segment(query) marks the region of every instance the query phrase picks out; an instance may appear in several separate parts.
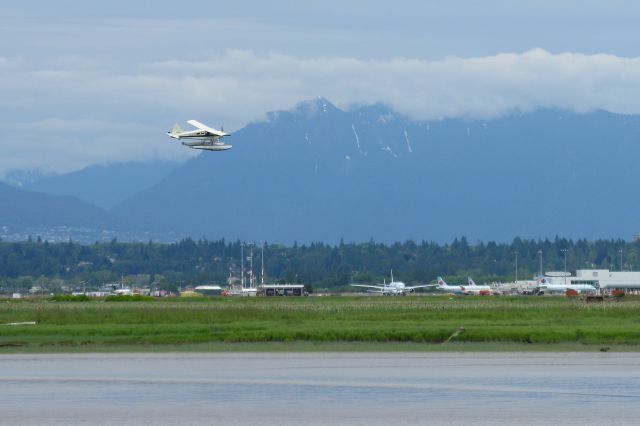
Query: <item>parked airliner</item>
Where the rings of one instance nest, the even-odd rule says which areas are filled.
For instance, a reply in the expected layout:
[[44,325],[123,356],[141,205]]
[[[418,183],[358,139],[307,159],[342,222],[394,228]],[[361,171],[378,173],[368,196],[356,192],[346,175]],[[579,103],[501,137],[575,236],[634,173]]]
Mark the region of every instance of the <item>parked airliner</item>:
[[391,282],[387,284],[385,281],[383,284],[374,285],[356,284],[350,284],[350,286],[356,287],[369,288],[368,292],[375,293],[380,293],[383,295],[406,295],[406,293],[411,293],[415,291],[415,289],[429,287],[434,285],[428,285],[406,286],[404,282],[398,281],[394,281],[393,275],[393,271],[391,271]]
[[442,277],[438,276],[437,279],[437,283],[435,286],[438,290],[454,294],[477,295],[485,295],[492,294],[491,288],[488,286],[480,286],[476,285],[474,281],[468,276],[468,285],[449,285],[444,281]]
[[490,286],[484,285],[476,285],[476,284],[471,277],[468,277],[468,286],[460,286],[465,294],[484,295],[489,295],[493,292]]

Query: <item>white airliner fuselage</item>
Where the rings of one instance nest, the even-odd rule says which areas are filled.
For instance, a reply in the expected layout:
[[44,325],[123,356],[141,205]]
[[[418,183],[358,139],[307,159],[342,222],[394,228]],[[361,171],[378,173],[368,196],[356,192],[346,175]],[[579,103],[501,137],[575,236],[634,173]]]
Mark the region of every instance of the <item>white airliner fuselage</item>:
[[494,293],[490,286],[484,285],[476,285],[476,284],[471,277],[468,277],[468,286],[461,286],[462,290],[467,294],[482,295],[489,295]]
[[456,285],[451,286],[446,283],[442,278],[443,277],[437,277],[437,285],[435,286],[438,290],[454,294],[462,294],[462,291],[461,286],[454,286]]
[[448,285],[441,277],[437,277],[437,283],[436,288],[441,291],[454,294],[477,295],[488,295],[492,293],[490,286],[483,286],[476,285],[469,276],[468,285]]

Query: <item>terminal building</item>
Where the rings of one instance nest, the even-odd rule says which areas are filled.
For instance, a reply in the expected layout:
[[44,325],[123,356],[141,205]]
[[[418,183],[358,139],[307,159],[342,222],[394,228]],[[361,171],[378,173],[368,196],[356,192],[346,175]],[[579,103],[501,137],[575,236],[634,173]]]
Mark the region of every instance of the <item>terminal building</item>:
[[558,272],[546,272],[544,279],[547,283],[555,285],[577,285],[582,284],[591,285],[597,289],[605,290],[622,289],[626,289],[640,290],[640,272],[622,271],[613,272],[607,269],[587,269],[583,270],[577,270],[574,277],[570,273]]

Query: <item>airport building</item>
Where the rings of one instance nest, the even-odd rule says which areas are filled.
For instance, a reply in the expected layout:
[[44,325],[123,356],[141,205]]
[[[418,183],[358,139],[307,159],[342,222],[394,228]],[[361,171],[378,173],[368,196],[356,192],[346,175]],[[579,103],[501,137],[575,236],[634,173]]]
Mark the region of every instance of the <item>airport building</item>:
[[605,290],[620,289],[640,289],[640,272],[624,271],[613,272],[607,269],[587,269],[583,270],[577,270],[574,277],[570,273],[558,272],[546,272],[544,279],[546,283],[554,285],[578,285],[582,284],[591,285],[597,289]]
[[301,296],[305,295],[304,290],[304,284],[262,284],[258,286],[257,292],[261,296]]

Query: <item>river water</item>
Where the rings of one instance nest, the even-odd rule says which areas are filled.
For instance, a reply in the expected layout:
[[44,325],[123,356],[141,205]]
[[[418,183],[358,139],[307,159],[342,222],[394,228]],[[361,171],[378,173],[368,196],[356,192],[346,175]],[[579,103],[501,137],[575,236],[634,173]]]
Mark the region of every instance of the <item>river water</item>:
[[311,425],[330,424],[353,425],[550,425],[640,425],[640,355],[631,353],[336,353],[218,353],[210,354],[178,353],[128,354],[0,355],[0,424],[15,425],[210,425]]

